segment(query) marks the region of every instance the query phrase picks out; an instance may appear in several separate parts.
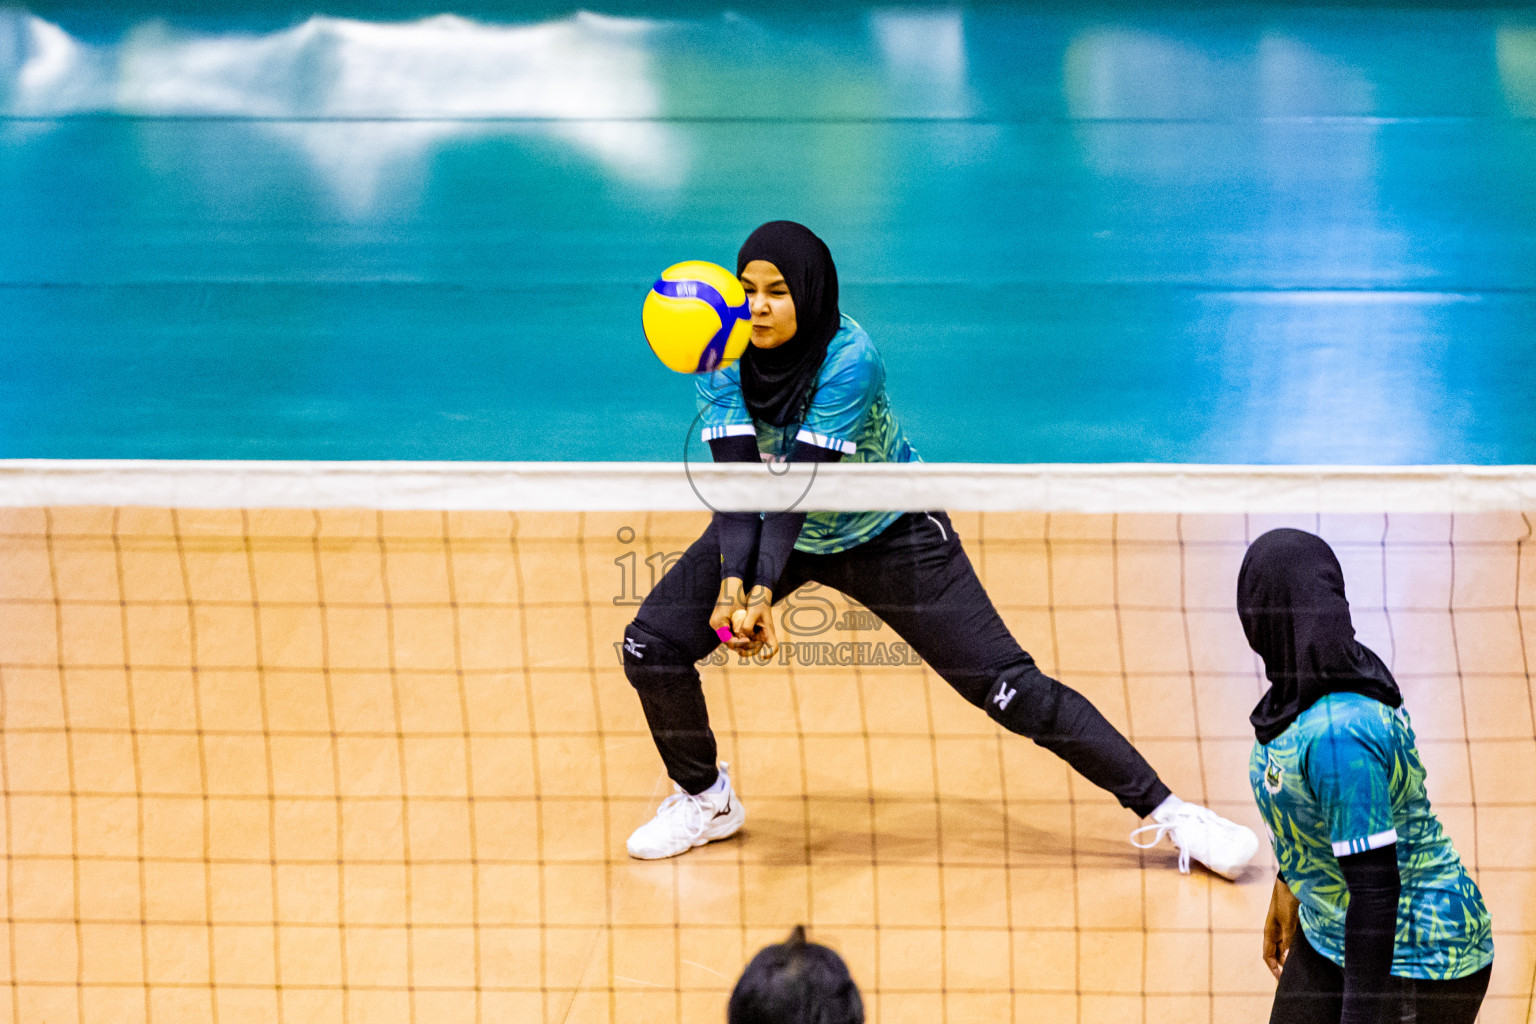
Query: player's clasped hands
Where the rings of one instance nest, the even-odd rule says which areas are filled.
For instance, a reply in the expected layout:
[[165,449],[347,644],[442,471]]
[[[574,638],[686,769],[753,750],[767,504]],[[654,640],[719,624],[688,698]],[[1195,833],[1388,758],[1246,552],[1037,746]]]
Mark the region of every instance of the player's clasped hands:
[[728,577],[722,580],[721,594],[710,617],[709,625],[729,648],[743,655],[750,656],[763,652],[770,658],[777,650],[777,638],[772,606],[773,598],[770,589],[760,585],[747,592],[739,579]]

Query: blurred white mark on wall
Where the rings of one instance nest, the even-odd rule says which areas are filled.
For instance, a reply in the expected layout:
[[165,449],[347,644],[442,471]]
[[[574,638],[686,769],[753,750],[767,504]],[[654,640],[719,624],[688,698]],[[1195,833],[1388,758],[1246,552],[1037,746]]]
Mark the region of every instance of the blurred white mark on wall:
[[963,117],[972,113],[963,17],[960,11],[921,12],[905,11],[875,11],[870,16],[870,31],[885,63],[887,82],[896,95],[896,108],[911,112],[908,116]]
[[[651,22],[580,14],[562,21],[530,26],[489,26],[448,15],[407,23],[383,24],[319,16],[277,33],[186,34],[154,21],[137,27],[116,44],[88,47],[47,21],[15,11],[0,13],[0,110],[20,117],[107,113],[154,117],[207,116],[256,119],[274,137],[296,147],[350,210],[361,213],[379,202],[384,182],[411,180],[407,172],[449,141],[489,132],[487,123],[559,139],[630,183],[670,191],[684,183],[688,165],[686,141],[671,127],[651,119],[662,113],[648,46]],[[400,121],[386,130],[371,131],[373,121]]]
[[100,96],[110,91],[110,59],[101,49],[78,42],[57,26],[15,10],[0,10],[0,102],[5,112],[23,116],[52,114],[56,108],[95,110]]
[[1257,44],[1257,95],[1259,113],[1273,117],[1371,115],[1375,109],[1375,87],[1362,71],[1339,59],[1325,55],[1297,38],[1277,32],[1264,32]]
[[1093,119],[1199,117],[1247,108],[1252,85],[1245,78],[1242,60],[1203,50],[1179,39],[1144,30],[1116,28],[1092,28],[1076,34],[1064,52],[1063,91],[1070,117]]
[[1501,26],[1496,30],[1495,43],[1496,57],[1500,80],[1510,111],[1517,116],[1536,116],[1536,28],[1526,27]]
[[1375,107],[1375,88],[1362,70],[1324,53],[1297,36],[1264,30],[1257,37],[1235,36],[1201,48],[1184,39],[1144,30],[1114,27],[1087,29],[1073,37],[1064,57],[1063,90],[1070,116],[1088,119],[1120,119],[1342,116],[1372,114]]

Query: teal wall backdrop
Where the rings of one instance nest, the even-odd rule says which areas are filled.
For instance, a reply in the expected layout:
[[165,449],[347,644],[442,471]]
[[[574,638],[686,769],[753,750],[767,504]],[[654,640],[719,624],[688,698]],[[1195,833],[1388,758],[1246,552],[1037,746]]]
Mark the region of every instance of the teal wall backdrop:
[[730,263],[744,234],[766,218],[802,219],[827,239],[843,273],[845,305],[882,347],[896,409],[927,460],[1536,464],[1536,13],[1514,9],[1022,7],[723,6],[705,1],[649,17],[504,7],[431,17],[419,6],[349,6],[315,18],[283,6],[0,7],[0,457],[519,459],[678,459],[692,414],[691,382],[655,362],[639,333],[640,301],[659,270],[686,257]]

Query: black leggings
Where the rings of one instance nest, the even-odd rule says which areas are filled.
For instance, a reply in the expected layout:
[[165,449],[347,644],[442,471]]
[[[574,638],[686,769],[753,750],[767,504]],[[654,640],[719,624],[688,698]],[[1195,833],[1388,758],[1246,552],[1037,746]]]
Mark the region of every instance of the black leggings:
[[[1344,978],[1343,970],[1313,948],[1298,928],[1283,967],[1270,1018],[1271,1024],[1338,1024],[1342,1013]],[[1444,981],[1429,981],[1394,977],[1379,1019],[1384,1024],[1473,1024],[1489,984],[1492,964],[1464,978]]]
[[[809,580],[832,587],[874,612],[961,695],[1010,731],[1027,736],[1065,760],[1077,771],[1141,816],[1155,808],[1170,792],[1144,758],[1082,695],[1043,674],[1010,634],[976,576],[947,515],[936,513],[906,513],[878,535],[847,551],[821,556],[794,551],[775,595],[778,600]],[[689,793],[701,792],[715,781],[717,751],[695,662],[710,654],[720,643],[707,624],[720,587],[720,551],[713,523],[654,587],[625,633],[624,662],[627,676],[638,692],[652,734],[670,777]]]

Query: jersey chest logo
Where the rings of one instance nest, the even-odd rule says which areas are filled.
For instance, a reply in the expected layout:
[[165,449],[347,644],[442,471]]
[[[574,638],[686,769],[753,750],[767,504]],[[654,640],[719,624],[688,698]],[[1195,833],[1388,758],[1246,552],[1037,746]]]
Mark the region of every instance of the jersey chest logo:
[[1284,769],[1275,758],[1273,752],[1266,751],[1266,763],[1263,775],[1263,784],[1267,792],[1272,795],[1276,795],[1281,791],[1283,784]]

